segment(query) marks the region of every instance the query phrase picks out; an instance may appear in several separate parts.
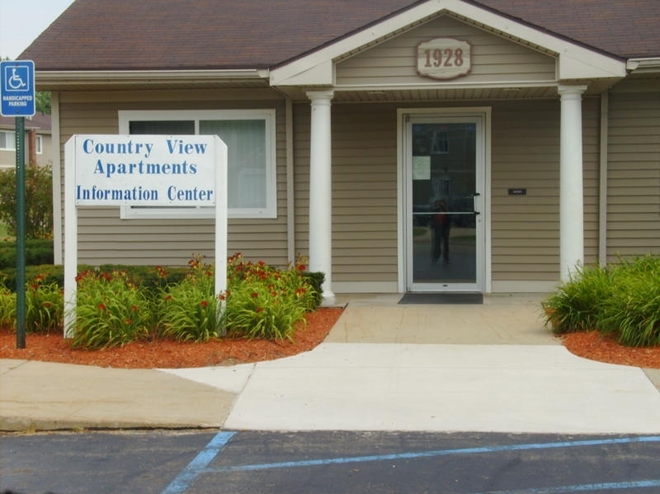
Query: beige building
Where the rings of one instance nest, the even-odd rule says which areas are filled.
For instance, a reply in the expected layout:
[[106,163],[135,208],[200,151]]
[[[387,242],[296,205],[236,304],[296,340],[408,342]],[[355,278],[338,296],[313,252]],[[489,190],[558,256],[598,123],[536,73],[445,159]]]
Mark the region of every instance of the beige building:
[[[180,2],[182,8],[153,12],[148,3],[123,0],[90,0],[75,3],[20,56],[35,61],[37,89],[52,91],[55,191],[62,191],[71,167],[64,159],[64,144],[76,134],[219,134],[229,147],[229,253],[242,252],[247,258],[284,266],[298,255],[310,256],[310,269],[326,272],[325,293],[457,291],[482,292],[541,292],[550,290],[580,264],[604,263],[660,251],[660,1],[604,2],[594,0],[380,0],[376,2],[326,2],[246,0],[242,2]],[[79,260],[86,263],[185,264],[194,252],[213,256],[214,240],[211,208],[118,207],[79,208]],[[57,257],[62,260],[64,216],[56,217]]]

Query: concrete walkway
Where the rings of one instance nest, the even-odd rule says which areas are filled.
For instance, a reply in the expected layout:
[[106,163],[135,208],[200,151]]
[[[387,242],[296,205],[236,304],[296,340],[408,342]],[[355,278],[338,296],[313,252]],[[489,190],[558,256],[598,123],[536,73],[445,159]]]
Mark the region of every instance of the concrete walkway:
[[538,297],[488,296],[483,305],[397,305],[398,295],[344,297],[349,306],[323,343],[311,352],[275,361],[225,367],[166,370],[125,370],[0,359],[0,430],[156,427],[163,428],[204,427],[231,429],[292,430],[389,430],[590,433],[660,433],[660,371],[597,363],[573,356],[543,327]]

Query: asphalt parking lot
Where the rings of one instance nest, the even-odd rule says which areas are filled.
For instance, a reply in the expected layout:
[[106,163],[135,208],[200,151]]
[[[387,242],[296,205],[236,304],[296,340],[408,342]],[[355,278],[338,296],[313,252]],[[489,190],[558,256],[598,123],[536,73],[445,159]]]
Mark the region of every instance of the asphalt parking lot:
[[48,492],[60,494],[133,492],[170,494],[243,493],[406,493],[495,494],[589,492],[623,492],[627,494],[657,492],[660,488],[660,436],[619,435],[611,436],[463,433],[342,432],[162,431],[129,431],[125,432],[92,432],[7,435],[0,437],[1,489],[23,494]]

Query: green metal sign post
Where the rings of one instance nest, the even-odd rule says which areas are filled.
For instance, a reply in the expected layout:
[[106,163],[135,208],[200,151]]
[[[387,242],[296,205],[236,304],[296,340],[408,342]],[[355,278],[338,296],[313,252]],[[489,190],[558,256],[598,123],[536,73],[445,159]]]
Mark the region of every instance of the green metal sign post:
[[19,61],[0,60],[0,116],[15,116],[16,156],[16,247],[17,251],[16,260],[17,348],[22,349],[26,348],[26,305],[25,266],[26,262],[25,249],[25,221],[26,217],[25,178],[25,117],[34,116],[36,108],[35,87],[35,71],[34,62],[29,60]]
[[15,117],[16,150],[16,246],[17,250],[16,261],[16,290],[17,312],[17,349],[23,349],[26,347],[26,302],[25,297],[26,293],[25,272],[26,259],[25,258],[25,117]]

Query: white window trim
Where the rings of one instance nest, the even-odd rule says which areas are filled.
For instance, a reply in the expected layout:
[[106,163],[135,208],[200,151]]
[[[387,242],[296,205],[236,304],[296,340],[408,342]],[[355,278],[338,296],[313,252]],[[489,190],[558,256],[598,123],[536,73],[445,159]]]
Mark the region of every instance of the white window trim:
[[43,154],[43,138],[40,134],[35,136],[36,154]]
[[[199,120],[250,120],[261,119],[265,120],[266,180],[266,190],[267,195],[265,208],[234,208],[228,209],[228,217],[232,219],[254,219],[263,218],[272,219],[277,218],[276,147],[276,109],[247,109],[243,110],[130,110],[118,112],[119,124],[119,133],[125,135],[130,133],[129,125],[131,121],[186,120],[193,120],[195,124],[195,134],[199,133]],[[210,219],[214,217],[215,208],[210,207],[180,208],[176,207],[164,208],[157,207],[143,208],[137,208],[123,205],[120,209],[120,219]]]
[[[4,147],[0,147],[0,150],[5,151],[15,151],[15,140],[16,142],[15,131],[3,130],[1,132],[6,135],[5,141],[6,143]],[[9,147],[9,146],[13,146],[14,147]]]

